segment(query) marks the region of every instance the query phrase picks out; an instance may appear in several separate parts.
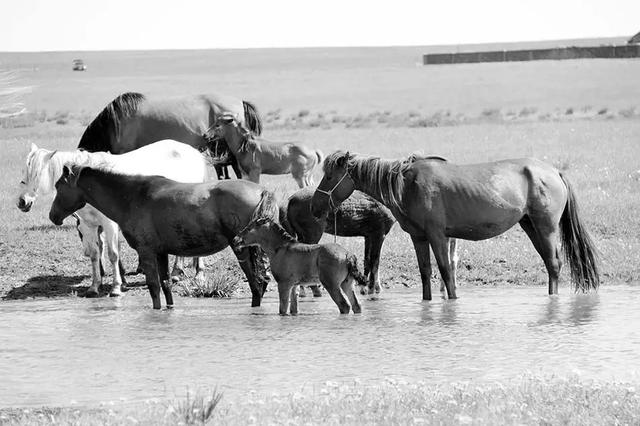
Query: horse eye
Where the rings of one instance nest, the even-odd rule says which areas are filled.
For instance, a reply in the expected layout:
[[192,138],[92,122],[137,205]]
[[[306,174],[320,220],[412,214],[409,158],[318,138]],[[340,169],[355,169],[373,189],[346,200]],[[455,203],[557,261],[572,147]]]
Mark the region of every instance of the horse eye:
[[21,180],[20,183],[22,185],[26,185],[26,182],[23,180]]

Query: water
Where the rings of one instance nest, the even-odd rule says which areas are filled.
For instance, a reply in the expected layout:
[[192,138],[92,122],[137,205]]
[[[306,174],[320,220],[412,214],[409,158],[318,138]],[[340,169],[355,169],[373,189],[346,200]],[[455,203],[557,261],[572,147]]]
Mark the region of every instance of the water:
[[248,391],[284,393],[319,387],[329,381],[374,385],[386,379],[433,382],[510,380],[523,374],[579,375],[590,379],[636,381],[640,364],[640,288],[631,286],[603,287],[596,295],[574,295],[565,287],[559,297],[547,297],[544,288],[460,288],[460,300],[421,302],[419,289],[403,289],[386,292],[381,300],[364,300],[362,315],[341,316],[329,298],[303,299],[298,317],[278,317],[276,294],[270,291],[260,308],[250,308],[248,299],[212,300],[177,298],[175,310],[152,311],[149,296],[127,296],[121,299],[70,299],[0,302],[0,406],[95,404],[111,401],[138,401],[146,398],[184,396],[187,389],[221,387],[227,398],[240,397]]

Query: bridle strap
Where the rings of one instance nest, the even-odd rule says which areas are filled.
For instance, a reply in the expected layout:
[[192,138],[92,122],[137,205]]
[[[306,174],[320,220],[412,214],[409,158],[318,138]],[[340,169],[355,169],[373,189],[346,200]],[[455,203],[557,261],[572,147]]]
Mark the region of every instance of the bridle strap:
[[316,191],[321,193],[327,195],[329,200],[329,206],[332,211],[334,215],[334,243],[338,242],[337,241],[337,215],[336,213],[338,208],[335,204],[333,200],[332,193],[341,183],[348,175],[348,171],[345,171],[345,173],[337,183],[329,191],[325,191],[316,187]]

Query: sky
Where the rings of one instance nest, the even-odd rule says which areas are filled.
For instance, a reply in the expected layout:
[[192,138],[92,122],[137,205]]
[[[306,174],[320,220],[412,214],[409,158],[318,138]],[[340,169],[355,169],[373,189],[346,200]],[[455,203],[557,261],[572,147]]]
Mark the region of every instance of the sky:
[[640,0],[530,0],[415,0],[361,1],[357,0],[161,0],[0,0],[0,51],[175,49],[281,47],[341,46],[435,45],[625,36],[630,37],[640,30]]

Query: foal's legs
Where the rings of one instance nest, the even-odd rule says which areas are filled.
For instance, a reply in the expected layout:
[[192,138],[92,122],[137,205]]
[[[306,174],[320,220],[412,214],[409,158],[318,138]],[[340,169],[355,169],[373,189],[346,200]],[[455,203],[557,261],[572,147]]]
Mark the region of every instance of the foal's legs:
[[[278,282],[279,304],[279,314],[285,316],[286,316],[289,310],[290,299],[292,291],[295,286],[291,283],[287,282]],[[297,314],[297,298],[295,302],[296,306],[295,309]]]
[[344,294],[346,294],[349,300],[352,309],[354,313],[361,313],[361,307],[356,296],[354,286],[354,279],[349,274],[341,284],[341,288]]
[[430,243],[433,250],[442,280],[444,281],[449,299],[457,299],[454,281],[452,274],[450,256],[449,258],[450,239],[443,235],[435,235],[430,238]]
[[350,306],[345,297],[344,293],[342,292],[341,285],[343,280],[334,276],[335,274],[333,271],[325,273],[324,274],[321,270],[319,278],[321,282],[329,294],[332,299],[338,307],[341,314],[348,314],[350,311]]
[[548,291],[549,295],[558,294],[558,279],[562,264],[558,246],[559,236],[559,230],[557,225],[544,224],[543,222],[534,223],[529,216],[524,216],[520,221],[520,225],[527,234],[544,262],[548,273]]
[[86,297],[96,297],[99,293],[99,288],[102,283],[101,264],[103,245],[98,226],[90,223],[89,221],[83,218],[78,225],[78,230],[82,235],[81,241],[84,249],[84,255],[90,258],[92,266],[92,284],[87,290]]
[[411,238],[415,249],[422,282],[422,300],[431,300],[431,282],[430,284],[431,274],[430,250],[428,241],[423,238],[411,235]]
[[292,315],[297,315],[298,313],[298,296],[299,288],[302,286],[298,285],[292,285],[290,291],[291,300],[290,313]]

